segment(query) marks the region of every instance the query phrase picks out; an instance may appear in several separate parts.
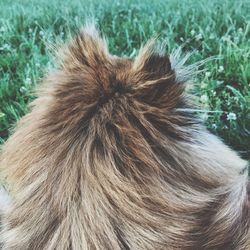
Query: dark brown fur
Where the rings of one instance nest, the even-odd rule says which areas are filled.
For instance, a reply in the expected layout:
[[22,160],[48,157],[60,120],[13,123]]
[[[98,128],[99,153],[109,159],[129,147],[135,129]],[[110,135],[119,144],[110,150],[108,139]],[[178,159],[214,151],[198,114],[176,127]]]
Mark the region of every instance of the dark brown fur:
[[60,50],[58,67],[45,78],[38,97],[32,104],[32,111],[21,119],[14,133],[5,144],[0,162],[13,199],[11,209],[4,214],[4,230],[2,236],[5,250],[81,250],[136,250],[175,250],[217,249],[236,250],[250,249],[249,236],[249,206],[247,190],[248,178],[246,168],[247,164],[217,138],[208,132],[188,110],[191,105],[185,92],[187,73],[175,56],[168,57],[156,48],[153,41],[149,41],[134,60],[116,57],[109,54],[105,42],[91,26],[84,28],[71,43]]

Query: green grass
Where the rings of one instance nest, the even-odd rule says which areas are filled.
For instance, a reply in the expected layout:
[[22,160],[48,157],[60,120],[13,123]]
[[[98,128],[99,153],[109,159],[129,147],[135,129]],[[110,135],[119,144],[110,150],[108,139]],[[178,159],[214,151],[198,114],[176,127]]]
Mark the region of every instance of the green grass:
[[89,1],[29,0],[15,1],[1,0],[0,5],[0,143],[4,142],[8,137],[12,128],[18,119],[27,112],[27,104],[33,99],[32,90],[52,63],[47,45],[59,40],[66,40],[69,34],[74,34],[85,21],[87,17],[94,16],[102,32],[107,36],[111,52],[119,55],[134,56],[140,47],[147,39],[156,34],[166,42],[168,53],[182,44],[184,52],[189,51],[193,52],[190,62],[195,62],[213,56],[218,57],[206,63],[203,67],[203,72],[198,77],[196,91],[202,109],[212,112],[202,112],[201,115],[209,129],[223,138],[225,142],[237,150],[246,158],[250,159],[250,1],[231,0],[219,1],[212,0],[148,1],[93,1],[89,5]]

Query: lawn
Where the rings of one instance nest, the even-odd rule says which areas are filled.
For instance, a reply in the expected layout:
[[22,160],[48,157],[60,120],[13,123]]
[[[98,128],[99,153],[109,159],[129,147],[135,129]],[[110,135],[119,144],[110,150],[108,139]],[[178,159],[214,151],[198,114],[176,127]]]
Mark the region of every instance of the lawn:
[[218,135],[229,145],[235,149],[246,159],[250,159],[250,1],[230,0],[218,1],[208,0],[133,1],[91,1],[27,0],[0,0],[0,143],[5,142],[17,120],[29,110],[27,105],[34,97],[33,90],[35,85],[39,84],[41,78],[53,65],[50,48],[53,43],[67,40],[69,36],[74,34],[87,18],[94,17],[99,28],[106,36],[112,53],[123,56],[134,57],[142,44],[153,35],[158,35],[160,40],[165,41],[168,53],[182,45],[184,53],[193,52],[188,63],[193,63],[205,59],[210,58],[200,69],[201,71],[194,80],[196,100],[200,107],[198,114],[204,121],[209,130]]

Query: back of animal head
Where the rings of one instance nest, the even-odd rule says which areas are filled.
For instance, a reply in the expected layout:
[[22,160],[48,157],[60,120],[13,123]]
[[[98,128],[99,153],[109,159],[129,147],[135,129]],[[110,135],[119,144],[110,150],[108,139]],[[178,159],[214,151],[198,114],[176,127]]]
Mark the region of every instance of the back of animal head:
[[[29,231],[29,235],[22,238],[22,245],[35,249],[36,235],[44,234],[39,239],[39,245],[51,250],[55,238],[48,243],[53,234],[58,238],[61,232],[72,243],[57,242],[58,249],[63,249],[68,244],[76,244],[76,250],[82,244],[101,250],[100,245],[108,249],[167,249],[163,246],[179,247],[199,241],[195,238],[189,238],[191,228],[201,229],[205,220],[201,219],[200,225],[193,225],[194,218],[191,210],[200,215],[206,206],[207,212],[211,202],[218,201],[219,195],[225,195],[239,179],[243,187],[248,176],[239,174],[245,168],[246,163],[214,136],[207,132],[194,115],[185,111],[192,105],[185,91],[185,86],[188,76],[188,70],[183,69],[182,61],[174,55],[168,56],[152,39],[141,49],[135,59],[120,58],[109,53],[105,39],[100,36],[93,26],[87,26],[66,46],[62,47],[58,54],[58,67],[46,77],[37,98],[32,104],[32,111],[21,120],[16,130],[4,147],[1,164],[5,169],[7,180],[11,187],[17,206],[11,216],[12,224]],[[237,209],[238,200],[225,210],[224,217],[229,218]],[[244,200],[243,188],[236,185],[235,194]],[[212,239],[216,230],[206,231],[208,239]],[[44,222],[37,225],[37,218]],[[29,213],[31,207],[35,208]]]

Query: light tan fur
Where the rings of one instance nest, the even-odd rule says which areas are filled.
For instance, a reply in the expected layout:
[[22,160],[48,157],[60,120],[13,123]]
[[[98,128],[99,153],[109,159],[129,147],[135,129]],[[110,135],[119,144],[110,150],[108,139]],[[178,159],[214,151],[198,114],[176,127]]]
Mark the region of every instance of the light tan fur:
[[185,91],[185,86],[188,74],[176,55],[168,57],[151,40],[140,50],[138,56],[133,60],[110,55],[105,41],[92,26],[86,26],[71,43],[60,50],[58,58],[58,67],[46,77],[38,93],[38,97],[32,104],[32,111],[20,120],[15,131],[5,144],[2,151],[0,164],[7,182],[12,200],[11,209],[4,214],[4,222],[2,236],[3,250],[156,250],[187,250],[212,249],[239,250],[250,249],[249,236],[249,215],[247,163],[225,145],[215,136],[208,132],[195,116],[186,111],[192,106]]

